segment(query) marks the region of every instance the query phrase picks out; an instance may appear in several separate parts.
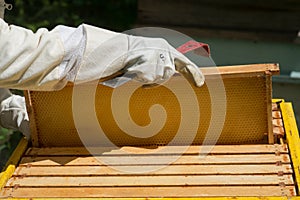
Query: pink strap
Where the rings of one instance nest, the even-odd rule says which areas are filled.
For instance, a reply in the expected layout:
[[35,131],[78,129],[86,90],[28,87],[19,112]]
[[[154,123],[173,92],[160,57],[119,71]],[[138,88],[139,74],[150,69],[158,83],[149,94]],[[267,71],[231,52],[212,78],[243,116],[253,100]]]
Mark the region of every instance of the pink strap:
[[210,54],[210,49],[208,44],[197,42],[193,40],[191,40],[178,47],[177,50],[183,54],[187,53],[191,51],[195,51],[193,52],[199,55],[206,56],[208,57]]

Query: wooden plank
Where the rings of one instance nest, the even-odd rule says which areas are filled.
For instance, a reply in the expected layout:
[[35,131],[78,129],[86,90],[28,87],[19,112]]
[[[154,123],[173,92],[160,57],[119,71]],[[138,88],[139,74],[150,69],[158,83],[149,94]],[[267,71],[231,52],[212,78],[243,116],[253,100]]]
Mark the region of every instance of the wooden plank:
[[24,157],[21,161],[21,165],[85,165],[93,166],[96,165],[105,165],[107,164],[112,165],[159,165],[168,163],[177,164],[242,164],[276,164],[279,160],[284,164],[290,163],[290,159],[288,155],[284,154],[277,155],[267,154],[259,154],[257,155],[213,155],[204,157],[192,156],[185,156],[171,155],[165,156],[161,155],[157,156],[99,156],[90,157],[66,156],[59,157],[55,156],[41,157]]
[[274,134],[279,135],[282,137],[285,135],[285,131],[283,127],[278,127],[274,126],[273,129]]
[[279,108],[277,104],[276,103],[272,103],[272,111],[279,111]]
[[38,148],[29,148],[27,152],[26,151],[26,156],[67,156],[71,155],[76,156],[90,155],[90,152],[93,152],[93,155],[109,155],[144,154],[175,154],[194,155],[198,155],[202,151],[208,149],[210,154],[266,154],[270,153],[273,154],[276,150],[282,153],[288,153],[288,149],[286,144],[282,145],[226,145],[205,146],[195,145],[187,147],[183,146],[160,146],[138,147],[133,147],[125,146],[120,148],[112,147],[90,147],[87,149],[84,147],[72,147]]
[[39,141],[38,130],[36,122],[37,122],[35,114],[34,107],[32,104],[32,100],[31,98],[30,91],[26,90],[25,89],[24,94],[26,104],[26,108],[30,121],[29,125],[30,127],[30,134],[31,138],[30,139],[32,143],[33,146],[38,147],[39,147]]
[[100,187],[86,187],[48,188],[42,187],[44,188],[6,188],[0,193],[0,197],[70,197],[126,197],[181,197],[211,197],[222,196],[226,197],[247,196],[245,197],[254,196],[282,196],[282,193],[286,194],[286,196],[295,196],[296,194],[295,188],[292,186],[287,186],[281,189],[277,186],[234,186],[236,187],[228,186],[220,186],[216,187],[212,186],[208,187],[188,187],[184,186],[182,187],[110,187],[106,188]]
[[[82,177],[64,176],[56,177],[58,176],[50,177],[15,177],[11,179],[7,182],[6,187],[12,186],[16,185],[24,187],[76,187],[80,186],[85,187],[98,187],[131,186],[207,186],[226,185],[230,186],[237,185],[278,185],[280,181],[278,175],[206,175],[202,176],[190,175],[177,175],[169,176],[165,175],[155,176],[151,175],[137,176],[130,176],[94,176]],[[280,177],[286,185],[292,185],[294,184],[292,175],[284,175]]]
[[266,82],[266,97],[267,111],[266,109],[267,114],[268,134],[268,140],[269,144],[274,144],[275,138],[273,131],[272,118],[272,75],[268,70],[266,73],[266,78],[265,76]]
[[282,119],[281,112],[279,111],[272,111],[272,115],[273,119]]
[[[283,121],[281,112],[278,106],[278,103],[272,103],[272,116],[273,132],[275,136],[280,137],[284,137],[285,131],[283,127]],[[282,102],[282,100],[278,100],[277,102]]]
[[[147,175],[213,175],[238,175],[261,174],[278,174],[278,171],[281,171],[285,174],[289,174],[293,173],[291,165],[285,164],[281,166],[277,166],[273,164],[265,165],[192,165],[188,166],[178,165],[171,165],[162,168],[158,170],[152,171],[147,172]],[[107,166],[52,166],[34,167],[36,166],[29,167],[21,166],[15,171],[14,176],[20,176],[24,177],[33,176],[86,176],[91,175],[95,176],[118,175],[125,175],[131,171],[135,171],[134,168],[136,167],[136,173],[129,173],[132,174],[138,175],[140,170],[139,167],[134,166],[124,166],[117,169],[112,168]],[[148,166],[149,170],[154,168],[154,166]]]
[[273,119],[272,122],[273,125],[276,126],[283,126],[283,122],[282,119]]
[[208,76],[207,78],[209,78],[209,76],[215,75],[222,75],[223,78],[232,77],[239,75],[239,77],[249,76],[264,75],[268,73],[271,75],[278,75],[280,71],[279,69],[279,65],[275,63],[271,64],[265,64],[245,65],[226,66],[210,67],[206,67],[200,68],[204,75]]

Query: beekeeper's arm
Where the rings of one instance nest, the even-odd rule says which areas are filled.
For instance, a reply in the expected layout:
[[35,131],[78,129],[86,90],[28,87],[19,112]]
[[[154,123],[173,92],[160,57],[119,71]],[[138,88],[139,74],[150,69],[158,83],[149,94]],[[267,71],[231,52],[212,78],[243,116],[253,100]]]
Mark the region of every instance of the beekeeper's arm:
[[[73,28],[64,26],[58,26],[51,31],[44,29],[39,29],[36,33],[18,26],[9,25],[0,18],[0,88],[8,88],[38,90],[55,90],[63,88],[68,81],[87,82],[109,76],[121,70],[134,75],[135,79],[146,84],[156,83],[160,83],[170,78],[174,73],[176,68],[179,72],[190,74],[197,86],[201,86],[204,81],[204,77],[197,67],[181,54],[180,54],[163,39],[138,37],[121,34],[87,25],[82,25],[77,28]],[[0,125],[7,128],[11,128],[22,132],[29,137],[28,119],[25,106],[24,98],[12,94],[6,89],[0,89]]]
[[117,33],[87,25],[82,25],[77,28],[73,28],[64,26],[58,26],[49,32],[47,29],[41,28],[35,34],[30,30],[13,25],[9,25],[0,18],[0,88],[9,88],[39,90],[55,90],[63,88],[68,81],[74,82],[75,80],[80,83],[95,80],[112,75],[120,70],[135,75],[135,79],[146,84],[156,83],[160,83],[168,79],[174,74],[175,70],[185,73],[190,73],[194,79],[194,83],[199,86],[203,84],[204,78],[197,66],[196,66],[185,57],[179,53],[163,39],[140,37]]

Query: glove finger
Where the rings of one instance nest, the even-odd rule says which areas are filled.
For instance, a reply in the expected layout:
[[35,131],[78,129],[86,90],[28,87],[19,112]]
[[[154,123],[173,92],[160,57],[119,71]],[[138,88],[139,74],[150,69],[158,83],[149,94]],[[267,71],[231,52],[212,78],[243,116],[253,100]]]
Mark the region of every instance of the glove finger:
[[188,81],[193,83],[194,84],[198,87],[200,87],[204,84],[205,78],[200,69],[196,66],[192,64],[186,63],[183,62],[177,59],[175,59],[175,66],[176,70],[184,76]]

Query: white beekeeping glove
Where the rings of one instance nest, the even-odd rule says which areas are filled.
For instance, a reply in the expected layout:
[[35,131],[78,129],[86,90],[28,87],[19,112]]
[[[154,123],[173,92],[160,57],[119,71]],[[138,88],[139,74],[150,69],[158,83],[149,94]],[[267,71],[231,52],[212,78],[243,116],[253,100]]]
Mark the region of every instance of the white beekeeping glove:
[[151,84],[155,83],[159,84],[167,80],[177,71],[193,79],[194,84],[200,87],[204,82],[204,77],[199,68],[182,54],[180,53],[165,40],[160,38],[152,38],[133,36],[104,31],[110,36],[104,42],[97,39],[99,35],[103,34],[104,30],[87,25],[83,25],[87,38],[86,45],[86,50],[82,59],[82,63],[79,68],[76,78],[77,83],[85,82],[88,80],[97,80],[97,79],[110,76],[121,70],[125,73],[133,75],[134,79],[147,84]]
[[29,121],[26,109],[24,97],[22,97],[18,95],[14,95],[9,92],[9,90],[5,89],[0,89],[0,126],[1,126],[8,129],[16,130],[22,132],[27,139],[30,139],[30,136]]

